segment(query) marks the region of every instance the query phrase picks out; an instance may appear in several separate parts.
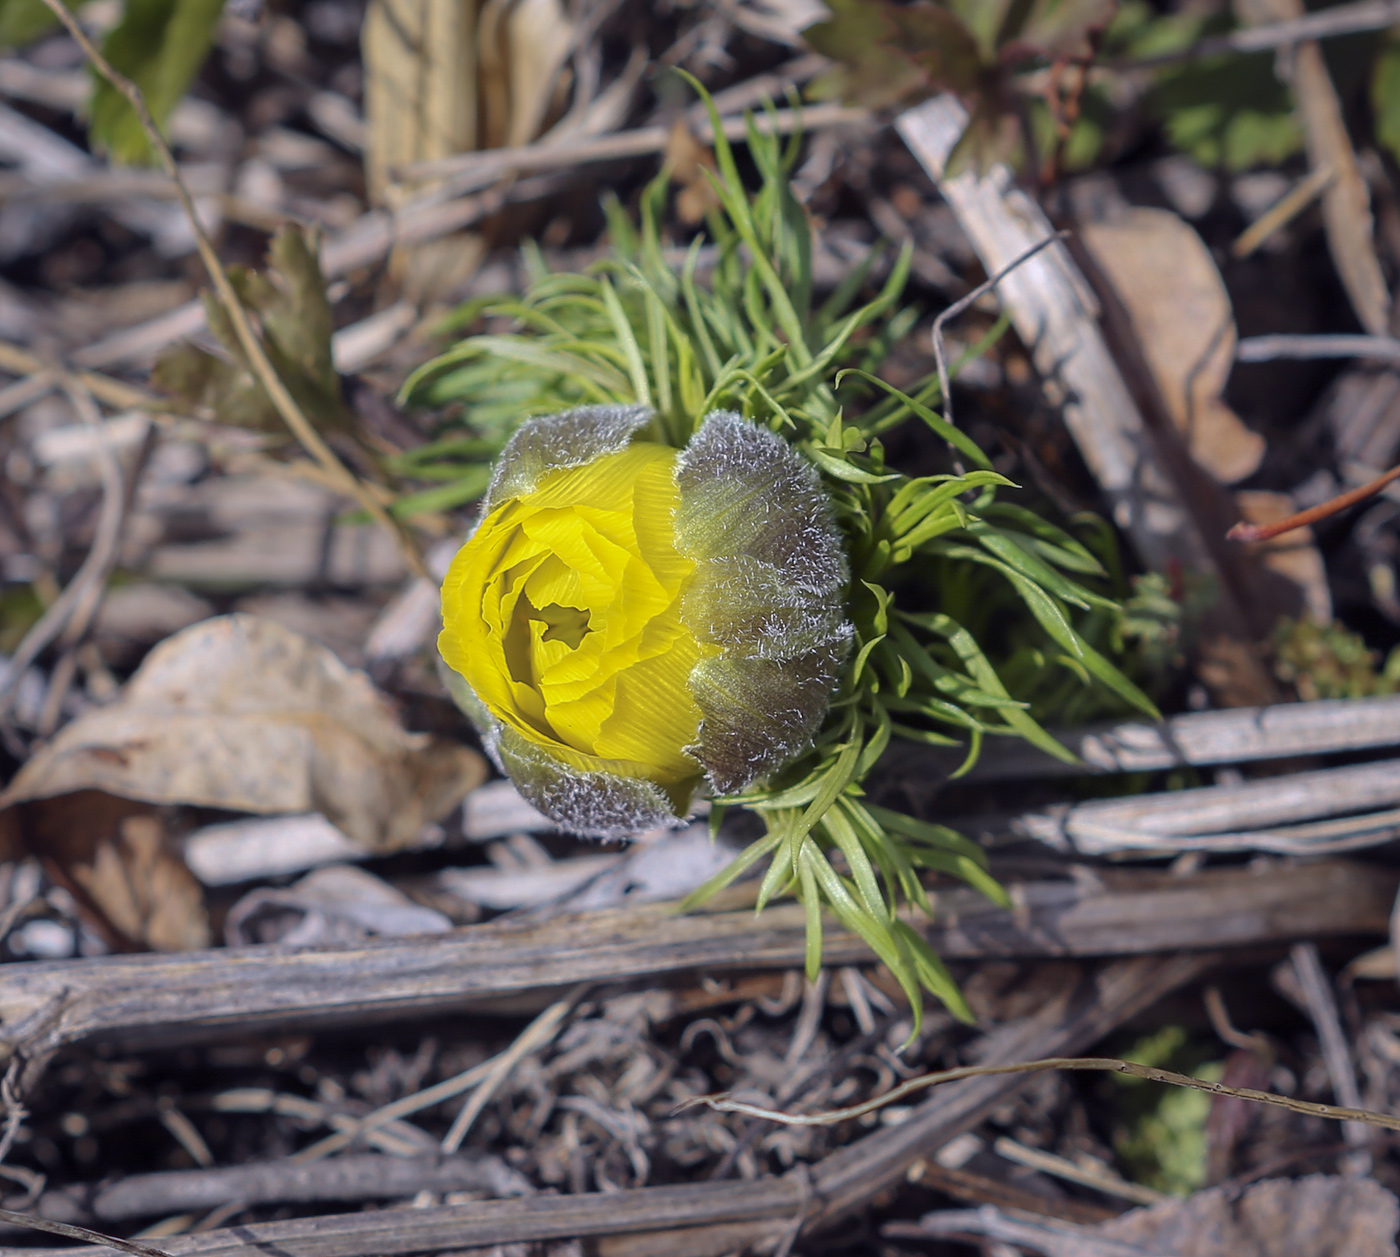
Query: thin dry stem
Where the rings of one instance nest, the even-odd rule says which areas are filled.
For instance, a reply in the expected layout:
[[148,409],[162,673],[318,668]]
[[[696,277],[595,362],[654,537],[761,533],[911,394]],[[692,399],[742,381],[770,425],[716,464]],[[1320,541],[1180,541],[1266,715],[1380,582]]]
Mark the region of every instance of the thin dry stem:
[[719,1095],[694,1097],[677,1106],[677,1113],[700,1104],[718,1112],[734,1113],[794,1126],[826,1126],[861,1117],[916,1093],[941,1084],[973,1077],[1030,1073],[1057,1070],[1112,1072],[1282,1108],[1297,1113],[1345,1122],[1359,1122],[1400,1132],[1400,1117],[1366,1110],[1328,1105],[1248,1088],[1238,1088],[1114,1058],[1074,1057],[1053,1057],[1002,1065],[963,1067],[920,1075],[897,1086],[882,1095],[853,1106],[810,1114],[793,1114],[735,1100]]
[[1021,253],[995,274],[946,308],[935,319],[931,334],[936,366],[940,383],[941,405],[945,421],[954,424],[950,391],[950,379],[943,339],[944,324],[962,313],[984,294],[993,290],[1011,273],[1050,245],[1068,237],[1068,231],[1060,231],[1046,237]]
[[563,1022],[587,989],[584,983],[552,1005],[531,1022],[511,1046],[493,1062],[490,1071],[457,1115],[441,1144],[441,1152],[449,1155],[456,1152],[474,1122],[518,1063],[531,1053],[544,1047],[554,1036]]
[[116,455],[104,439],[99,412],[82,385],[65,377],[65,384],[79,416],[94,429],[102,487],[100,511],[92,546],[74,578],[21,640],[12,657],[5,681],[0,686],[0,720],[6,718],[25,672],[45,648],[71,628],[76,628],[72,643],[88,627],[116,558],[129,498]]
[[61,0],[44,0],[96,69],[129,102],[171,182],[192,228],[198,251],[215,290],[254,373],[289,430],[346,493],[354,498],[369,515],[398,539],[407,565],[416,576],[428,575],[416,545],[404,528],[395,522],[367,487],[349,471],[304,415],[271,364],[195,210],[194,203],[170,149],[150,113],[141,89],[118,71],[103,56]]
[[1323,520],[1376,495],[1390,483],[1400,478],[1400,464],[1368,483],[1339,495],[1323,503],[1270,524],[1258,525],[1242,522],[1235,524],[1227,534],[1227,539],[1247,543],[1268,540]]

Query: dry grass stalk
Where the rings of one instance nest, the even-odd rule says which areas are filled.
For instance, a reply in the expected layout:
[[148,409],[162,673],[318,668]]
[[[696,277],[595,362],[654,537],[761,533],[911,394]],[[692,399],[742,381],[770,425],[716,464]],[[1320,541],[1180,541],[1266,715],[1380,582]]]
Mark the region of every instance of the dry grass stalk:
[[44,0],[97,71],[128,100],[155,150],[191,226],[202,262],[256,377],[291,432],[334,481],[381,525],[399,540],[407,565],[415,575],[427,576],[417,545],[404,528],[391,518],[376,495],[345,467],[300,409],[271,364],[199,218],[194,202],[172,153],[150,113],[141,90],[108,62],[61,0]]

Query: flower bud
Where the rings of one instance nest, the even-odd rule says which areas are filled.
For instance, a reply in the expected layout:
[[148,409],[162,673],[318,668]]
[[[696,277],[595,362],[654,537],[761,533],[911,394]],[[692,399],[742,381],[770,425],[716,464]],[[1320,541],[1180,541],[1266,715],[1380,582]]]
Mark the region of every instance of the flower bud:
[[683,451],[638,438],[654,416],[647,407],[594,406],[527,421],[507,444],[482,504],[480,524],[452,562],[442,590],[444,628],[438,642],[450,690],[479,727],[488,751],[530,802],[568,831],[616,839],[685,816],[697,787],[729,794],[776,770],[806,747],[827,711],[852,634],[843,609],[848,567],[817,472],[783,439],[728,412],[712,412]]

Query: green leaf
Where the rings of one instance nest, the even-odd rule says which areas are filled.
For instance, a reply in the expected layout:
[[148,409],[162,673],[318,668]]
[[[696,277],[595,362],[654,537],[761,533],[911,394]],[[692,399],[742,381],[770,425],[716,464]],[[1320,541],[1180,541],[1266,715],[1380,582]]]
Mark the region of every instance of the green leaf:
[[[798,868],[802,900],[805,912],[806,937],[805,954],[805,974],[809,982],[815,982],[820,975],[823,939],[821,916],[821,901],[818,892],[810,858],[799,858]],[[804,845],[803,856],[808,854]]]
[[934,432],[982,469],[992,470],[990,461],[980,448],[969,437],[914,399],[871,373],[861,370],[851,369],[838,373],[837,382],[846,376],[853,375],[866,380],[882,389],[895,398],[926,423]]
[[861,899],[867,911],[876,918],[888,915],[889,910],[880,891],[874,868],[849,819],[839,807],[832,807],[823,818],[821,827],[845,856]]
[[771,832],[764,837],[753,842],[722,870],[709,878],[682,901],[677,910],[682,913],[694,910],[738,878],[751,867],[774,850],[781,840],[781,833]]
[[[264,272],[231,269],[229,277],[244,304],[259,316],[265,353],[279,378],[317,430],[337,432],[355,441],[363,426],[344,401],[331,350],[332,315],[317,257],[316,241],[295,227],[284,227],[271,239]],[[278,411],[249,367],[241,345],[221,304],[207,291],[202,295],[209,327],[228,356],[221,358],[189,344],[175,347],[159,357],[151,376],[156,387],[193,407],[210,409],[221,422],[285,435],[285,427]]]
[[[195,78],[214,40],[224,0],[126,0],[122,20],[107,34],[102,51],[113,67],[140,87],[157,126],[163,124]],[[126,97],[94,71],[96,83],[91,104],[90,139],[96,148],[107,151],[119,163],[148,163],[154,159],[154,151]]]
[[848,483],[865,484],[887,483],[901,478],[898,473],[876,474],[864,470],[856,466],[846,458],[840,457],[822,448],[809,446],[805,451],[810,459],[825,473]]
[[623,309],[614,287],[607,279],[601,279],[600,284],[602,296],[616,336],[624,352],[632,386],[632,397],[628,399],[645,406],[652,406],[652,400],[645,361],[640,346]]
[[[0,0],[0,48],[24,47],[58,25],[58,19],[41,0]],[[69,11],[78,11],[86,0],[64,0]]]
[[1069,580],[1026,545],[1015,535],[979,520],[969,524],[968,531],[983,547],[1012,566],[1022,575],[1063,600],[1084,609],[1094,606],[1113,611],[1117,611],[1117,604]]
[[479,499],[485,492],[489,484],[492,470],[488,464],[464,470],[451,482],[399,498],[390,508],[390,513],[397,518],[407,518],[432,512],[447,511]]
[[[906,614],[902,617],[908,622],[918,624],[944,638],[967,667],[970,674],[984,692],[1010,697],[996,671],[970,632],[950,617],[943,614],[920,615]],[[1026,711],[1004,707],[1000,709],[1000,716],[1011,729],[1040,749],[1064,762],[1078,763],[1078,757],[1041,727]]]
[[908,952],[919,982],[939,998],[953,1016],[967,1024],[975,1023],[975,1017],[947,967],[918,932],[905,921],[895,921],[894,928],[896,939]]
[[833,17],[805,28],[803,38],[813,49],[835,62],[837,69],[824,75],[816,84],[815,94],[819,97],[838,95],[860,101],[872,108],[890,107],[913,95],[927,92],[926,76],[897,46],[899,33],[887,11],[893,6],[864,0],[827,0],[826,7]]
[[1376,138],[1395,157],[1400,161],[1400,42],[1393,37],[1386,40],[1375,60],[1370,83],[1370,95]]

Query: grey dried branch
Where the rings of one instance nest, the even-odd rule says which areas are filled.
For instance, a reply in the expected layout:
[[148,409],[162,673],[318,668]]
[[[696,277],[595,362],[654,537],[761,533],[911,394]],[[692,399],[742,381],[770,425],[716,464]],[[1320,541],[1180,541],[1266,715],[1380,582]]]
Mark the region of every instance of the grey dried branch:
[[[805,918],[800,904],[777,904],[756,919],[746,911],[677,916],[669,904],[562,917],[534,926],[495,922],[446,934],[297,952],[264,947],[33,963],[0,971],[0,1004],[9,1050],[30,1054],[92,1038],[139,1044],[207,1039],[233,1024],[246,1033],[463,1009],[485,1001],[567,985],[697,971],[712,973],[798,967],[803,963]],[[945,958],[1080,956],[1150,952],[1186,946],[1207,949],[1341,935],[1386,934],[1397,875],[1340,861],[1323,861],[1303,866],[1210,870],[1187,878],[1144,872],[1125,873],[1111,889],[1050,880],[1016,888],[1017,910],[1003,911],[971,891],[934,892],[935,921],[910,918]],[[870,953],[856,935],[831,927],[823,944],[829,964],[870,963]]]
[[[804,1232],[819,1230],[900,1179],[913,1161],[978,1121],[1021,1086],[1025,1074],[967,1079],[940,1089],[900,1124],[874,1132],[832,1155],[811,1170],[806,1183],[793,1175],[748,1182],[711,1182],[610,1192],[483,1201],[407,1210],[358,1212],[250,1225],[173,1238],[166,1243],[170,1257],[249,1257],[275,1249],[286,1257],[383,1257],[499,1244],[610,1236],[608,1252],[684,1254],[730,1251],[783,1236],[799,1213],[805,1217]],[[992,1062],[1025,1058],[1028,1053],[1079,1051],[1173,990],[1196,979],[1218,956],[1204,955],[1137,958],[1113,963],[1086,974],[1070,973],[1036,1013],[997,1029],[983,1038],[979,1051]]]
[[[110,1248],[133,1254],[137,1257],[170,1257],[165,1250],[108,1235],[84,1227],[37,1218],[22,1213],[0,1208],[0,1222],[80,1241],[87,1244]],[[55,1252],[62,1250],[47,1250]]]
[[[120,409],[164,409],[165,401],[149,391],[94,371],[81,370],[74,373],[76,380],[102,403]],[[58,383],[58,369],[24,349],[4,341],[0,341],[0,370],[26,378],[44,375],[50,376],[50,388]]]
[[1236,346],[1236,362],[1254,363],[1283,359],[1305,360],[1339,358],[1358,358],[1388,362],[1400,362],[1400,340],[1394,337],[1351,334],[1325,334],[1307,335],[1272,334],[1241,339]]
[[417,575],[427,575],[418,547],[404,527],[392,519],[372,489],[348,470],[304,415],[272,365],[199,218],[194,202],[172,153],[150,113],[140,87],[119,73],[106,59],[61,0],[44,0],[94,67],[130,103],[171,182],[192,229],[200,257],[254,374],[291,432],[340,488],[361,505],[369,515],[399,541],[407,566]]
[[[1098,725],[1074,731],[1056,731],[1056,736],[1080,758],[1078,764],[1065,764],[1027,745],[990,745],[967,779],[990,780],[1032,776],[1155,771],[1177,767],[1243,763],[1303,755],[1319,755],[1400,746],[1400,695],[1368,699],[1322,700],[1177,715],[1155,724],[1132,721]],[[889,770],[899,772],[902,765],[927,773],[931,755],[922,749],[905,753],[896,748],[889,753]],[[958,758],[937,761],[955,768]]]

